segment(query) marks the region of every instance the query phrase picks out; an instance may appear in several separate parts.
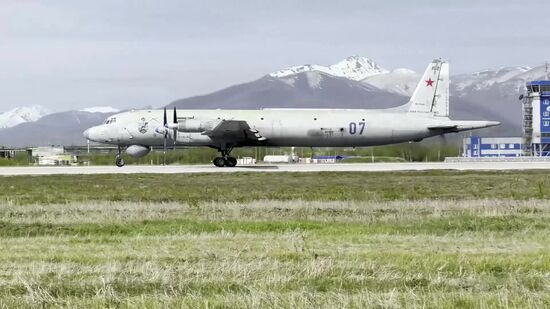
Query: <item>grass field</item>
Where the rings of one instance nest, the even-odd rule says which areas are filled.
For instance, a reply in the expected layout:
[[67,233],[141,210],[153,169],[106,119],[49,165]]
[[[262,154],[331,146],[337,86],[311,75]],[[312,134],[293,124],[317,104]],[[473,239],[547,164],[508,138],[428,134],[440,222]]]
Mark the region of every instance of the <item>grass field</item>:
[[240,202],[257,200],[366,201],[435,199],[455,200],[496,198],[503,199],[545,199],[550,197],[550,175],[548,171],[472,172],[440,171],[421,172],[380,172],[374,173],[352,172],[298,173],[281,173],[181,174],[177,175],[157,174],[127,175],[123,174],[109,175],[88,175],[24,176],[0,177],[0,203],[15,204],[41,204],[100,201],[169,202],[186,202],[192,204],[207,201],[229,202],[236,201]]
[[550,206],[547,199],[549,179],[545,172],[476,173],[447,172],[417,172],[413,173],[343,173],[192,175],[134,175],[15,177],[0,178],[0,306],[9,308],[18,306],[49,307],[205,307],[358,308],[362,307],[393,308],[542,308],[550,306]]

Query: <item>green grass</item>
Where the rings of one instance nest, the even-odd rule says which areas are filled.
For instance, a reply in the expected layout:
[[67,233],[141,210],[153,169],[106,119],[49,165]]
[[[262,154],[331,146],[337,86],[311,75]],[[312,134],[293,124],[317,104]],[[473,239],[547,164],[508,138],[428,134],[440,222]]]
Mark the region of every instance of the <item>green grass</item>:
[[502,308],[544,308],[550,306],[550,227],[549,178],[546,171],[486,172],[433,171],[386,173],[251,173],[172,175],[104,175],[0,177],[0,307],[143,308],[188,307],[196,308],[257,307],[295,308]]
[[426,172],[367,173],[357,172],[295,173],[252,173],[160,175],[156,174],[130,175],[115,174],[111,175],[47,176],[26,176],[0,177],[0,202],[11,204],[41,204],[82,202],[98,200],[148,202],[185,202],[193,204],[205,201],[239,202],[263,199],[274,200],[295,200],[336,201],[340,200],[359,201],[409,200],[428,199],[473,199],[486,198],[527,199],[547,199],[550,195],[550,177],[547,171],[473,172],[431,171]]

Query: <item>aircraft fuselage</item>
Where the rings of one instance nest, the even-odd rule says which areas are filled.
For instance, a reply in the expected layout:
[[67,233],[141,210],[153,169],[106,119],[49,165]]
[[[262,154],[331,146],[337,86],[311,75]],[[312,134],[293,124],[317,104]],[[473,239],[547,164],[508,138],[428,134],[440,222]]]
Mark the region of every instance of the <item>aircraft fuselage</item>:
[[[420,140],[424,138],[440,134],[436,131],[427,129],[431,125],[438,125],[441,121],[423,114],[388,112],[380,110],[348,109],[265,109],[261,110],[177,110],[178,119],[213,120],[239,120],[246,121],[252,129],[256,130],[266,139],[262,141],[248,140],[239,142],[236,146],[284,146],[329,147],[371,146]],[[135,110],[112,116],[113,122],[90,128],[86,134],[89,139],[99,142],[126,146],[131,145],[163,146],[164,136],[155,129],[163,127],[163,110]],[[220,147],[220,142],[199,132],[177,132],[176,144],[187,146],[203,146]]]

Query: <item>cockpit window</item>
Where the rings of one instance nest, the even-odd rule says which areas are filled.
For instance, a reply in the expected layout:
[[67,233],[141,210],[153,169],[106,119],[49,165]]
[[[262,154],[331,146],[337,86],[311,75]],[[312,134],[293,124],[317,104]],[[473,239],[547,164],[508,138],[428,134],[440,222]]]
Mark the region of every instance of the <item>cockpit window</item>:
[[109,118],[105,120],[103,124],[117,123],[116,122],[116,117],[111,117],[113,118]]

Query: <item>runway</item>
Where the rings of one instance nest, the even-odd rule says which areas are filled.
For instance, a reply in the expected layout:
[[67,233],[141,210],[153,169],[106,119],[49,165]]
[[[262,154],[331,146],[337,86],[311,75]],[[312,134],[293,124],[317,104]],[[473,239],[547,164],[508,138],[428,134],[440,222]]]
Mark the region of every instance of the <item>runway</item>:
[[158,166],[146,166],[128,165],[121,168],[114,166],[40,166],[18,167],[0,167],[0,176],[29,175],[67,175],[90,174],[172,174],[215,173],[256,172],[374,172],[407,171],[446,170],[473,171],[517,170],[550,170],[550,162],[459,162],[455,163],[439,162],[433,162],[419,163],[388,163],[346,164],[341,163],[335,164],[280,164],[272,165],[264,164],[241,166],[230,168],[218,168],[211,165],[180,165]]

